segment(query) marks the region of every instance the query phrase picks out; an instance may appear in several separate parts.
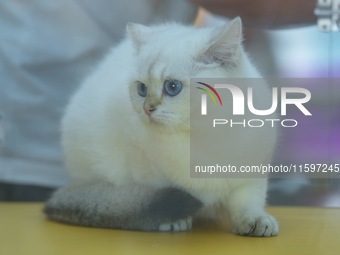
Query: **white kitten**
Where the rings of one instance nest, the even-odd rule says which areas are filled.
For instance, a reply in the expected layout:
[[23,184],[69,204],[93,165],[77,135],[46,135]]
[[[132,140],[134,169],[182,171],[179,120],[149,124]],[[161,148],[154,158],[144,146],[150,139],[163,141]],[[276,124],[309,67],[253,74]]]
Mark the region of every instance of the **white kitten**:
[[[267,179],[212,179],[190,178],[189,170],[190,107],[189,93],[190,77],[260,77],[242,49],[241,21],[238,17],[224,28],[195,28],[172,24],[147,27],[136,24],[128,24],[128,38],[112,50],[94,73],[88,78],[75,95],[68,108],[63,123],[63,143],[67,164],[74,181],[72,185],[58,190],[47,204],[45,212],[52,219],[69,223],[100,227],[160,231],[178,231],[191,229],[191,218],[198,215],[219,218],[219,211],[228,211],[235,233],[253,236],[270,236],[278,234],[278,225],[273,217],[264,212]],[[265,146],[261,147],[253,141],[251,133],[244,137],[234,137],[236,142],[248,149],[232,151],[235,155],[245,153],[252,157],[252,152],[261,151],[256,157],[256,162],[269,163],[275,143],[275,128],[259,134],[266,140]],[[268,88],[258,88],[265,95],[269,95]]]

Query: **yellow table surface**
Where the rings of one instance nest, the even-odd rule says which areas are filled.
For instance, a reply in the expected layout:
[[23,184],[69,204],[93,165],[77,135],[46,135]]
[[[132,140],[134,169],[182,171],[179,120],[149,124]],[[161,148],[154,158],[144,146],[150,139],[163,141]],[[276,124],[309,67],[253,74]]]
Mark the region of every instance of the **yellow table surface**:
[[41,210],[44,205],[37,203],[0,203],[0,255],[47,255],[52,254],[61,255],[70,254],[75,255],[100,254],[174,254],[222,254],[227,255],[250,254],[254,255],[279,254],[289,255],[294,254],[306,254],[310,255],[317,254],[340,254],[340,209],[334,209],[303,207],[272,207],[268,209],[280,222],[280,231],[279,236],[270,238],[254,238],[237,236],[211,224],[202,223],[195,226],[192,231],[181,233],[151,233],[89,228],[61,224],[46,220]]

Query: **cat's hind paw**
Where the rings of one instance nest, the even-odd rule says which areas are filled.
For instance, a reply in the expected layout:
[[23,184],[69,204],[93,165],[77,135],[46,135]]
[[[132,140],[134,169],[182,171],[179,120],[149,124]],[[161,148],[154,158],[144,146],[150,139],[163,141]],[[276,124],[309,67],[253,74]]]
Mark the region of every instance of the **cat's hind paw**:
[[159,231],[162,232],[178,232],[191,230],[192,224],[192,219],[193,218],[189,217],[185,219],[180,219],[176,221],[168,223],[163,223],[159,225]]
[[278,224],[274,217],[268,214],[265,214],[260,216],[254,217],[247,217],[234,226],[233,232],[237,234],[245,236],[262,237],[276,236],[278,234],[279,228]]

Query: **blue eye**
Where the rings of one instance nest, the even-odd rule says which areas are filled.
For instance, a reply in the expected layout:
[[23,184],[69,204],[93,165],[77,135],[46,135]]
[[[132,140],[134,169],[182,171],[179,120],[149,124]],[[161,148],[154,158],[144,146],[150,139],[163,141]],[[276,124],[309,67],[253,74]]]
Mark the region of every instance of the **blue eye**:
[[141,82],[138,81],[137,83],[137,87],[138,93],[141,97],[146,97],[147,93],[147,88],[145,84]]
[[176,80],[166,80],[164,83],[164,91],[167,95],[171,96],[175,96],[179,94],[181,91],[183,86],[181,82]]

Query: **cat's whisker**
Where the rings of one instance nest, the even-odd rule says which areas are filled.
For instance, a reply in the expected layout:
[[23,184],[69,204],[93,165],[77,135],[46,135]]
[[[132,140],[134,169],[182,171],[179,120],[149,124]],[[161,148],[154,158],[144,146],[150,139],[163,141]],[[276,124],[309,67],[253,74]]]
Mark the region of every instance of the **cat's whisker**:
[[170,123],[169,125],[170,129],[173,135],[177,135],[176,134],[172,125]]
[[171,124],[168,126],[171,128],[173,135],[174,139],[175,138],[177,145],[178,148],[181,148],[182,147],[180,136],[177,135],[180,134],[180,131],[176,129],[176,127]]
[[175,138],[177,139],[175,140],[179,140],[178,141],[179,146],[181,141],[179,134],[182,132],[175,126],[177,126],[176,124],[174,125],[172,124],[174,123],[170,124],[172,130]]
[[178,122],[177,126],[179,123],[180,127],[186,128],[190,128],[190,124],[185,123],[182,119],[176,116],[172,116],[172,118],[176,120],[176,122]]

